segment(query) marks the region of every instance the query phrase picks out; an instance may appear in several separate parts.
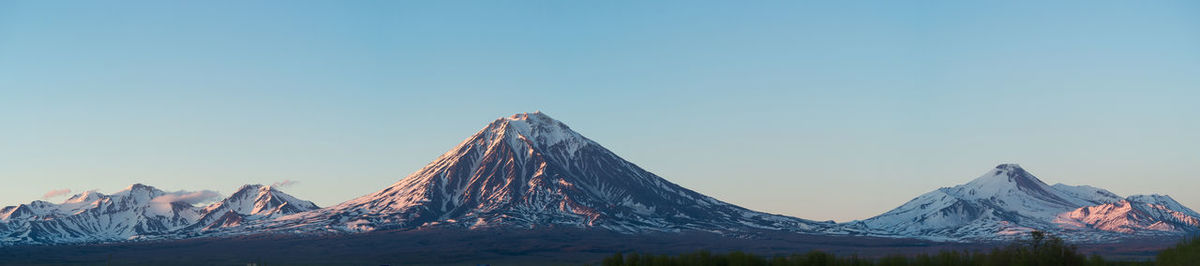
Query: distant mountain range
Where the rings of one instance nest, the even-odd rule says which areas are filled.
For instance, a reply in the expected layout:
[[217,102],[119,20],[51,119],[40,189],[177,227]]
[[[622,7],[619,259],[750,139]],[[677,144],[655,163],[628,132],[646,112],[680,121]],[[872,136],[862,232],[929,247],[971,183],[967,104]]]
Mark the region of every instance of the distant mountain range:
[[204,235],[206,231],[228,227],[235,227],[247,223],[318,209],[312,202],[297,199],[270,186],[248,185],[242,187],[230,197],[205,207],[198,207],[181,200],[184,195],[169,193],[153,187],[140,184],[135,184],[110,196],[91,191],[76,195],[59,204],[38,201],[0,209],[0,243],[7,245],[18,244],[46,244],[92,242],[107,242],[148,239],[175,238]]
[[138,184],[111,195],[89,192],[76,195],[59,204],[38,201],[0,209],[0,245],[87,243],[271,234],[319,234],[438,228],[469,230],[485,228],[518,228],[528,230],[563,228],[583,228],[633,234],[664,232],[702,231],[730,235],[775,234],[860,235],[956,241],[987,241],[1014,237],[1035,229],[1055,233],[1074,241],[1113,241],[1125,238],[1176,236],[1200,231],[1199,214],[1164,195],[1121,197],[1102,189],[1085,186],[1048,185],[1015,164],[1003,164],[967,184],[930,191],[887,213],[866,220],[837,224],[753,211],[697,193],[642,169],[543,113],[535,112],[499,118],[423,168],[380,191],[325,208],[286,194],[271,186],[246,185],[226,199],[199,208],[175,194]]

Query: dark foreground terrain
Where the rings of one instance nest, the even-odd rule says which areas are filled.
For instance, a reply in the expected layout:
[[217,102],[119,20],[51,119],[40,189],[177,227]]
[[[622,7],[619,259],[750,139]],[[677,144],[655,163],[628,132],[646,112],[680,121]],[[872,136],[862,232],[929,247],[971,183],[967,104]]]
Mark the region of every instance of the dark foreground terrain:
[[[763,234],[739,237],[727,237],[703,232],[632,235],[573,229],[505,230],[436,230],[395,231],[345,235],[311,236],[260,236],[231,238],[87,245],[0,247],[0,265],[176,265],[246,265],[250,263],[261,265],[371,265],[452,264],[531,265],[596,264],[618,252],[632,253],[679,254],[704,250],[715,252],[741,251],[767,255],[785,255],[818,250],[838,255],[857,255],[865,257],[881,257],[887,255],[911,255],[950,250],[979,252],[993,249],[998,245],[943,243],[917,240],[848,236],[816,236],[793,234]],[[1078,250],[1083,254],[1100,254],[1109,259],[1150,259],[1160,250],[1175,244],[1178,240],[1143,240],[1117,244],[1081,245]]]
[[1012,241],[1007,245],[984,252],[945,250],[935,253],[911,255],[889,255],[881,257],[840,256],[816,250],[801,254],[764,256],[737,251],[722,254],[705,251],[671,255],[663,254],[637,253],[628,254],[618,253],[603,260],[602,266],[624,266],[628,265],[645,266],[735,265],[742,266],[1002,266],[1017,265],[1040,266],[1194,266],[1200,264],[1200,238],[1188,239],[1159,252],[1153,259],[1135,260],[1109,260],[1097,254],[1087,255],[1080,253],[1076,246],[1067,243],[1059,237],[1039,231],[1033,231],[1025,238]]

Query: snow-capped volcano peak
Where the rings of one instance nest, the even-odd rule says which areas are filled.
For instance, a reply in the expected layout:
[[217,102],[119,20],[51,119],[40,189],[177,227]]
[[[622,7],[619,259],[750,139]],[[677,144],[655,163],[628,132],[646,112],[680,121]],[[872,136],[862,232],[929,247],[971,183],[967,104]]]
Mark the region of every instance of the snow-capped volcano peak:
[[367,231],[385,228],[416,228],[428,226],[454,226],[474,228],[499,226],[524,227],[560,226],[598,228],[627,232],[689,230],[724,231],[750,228],[805,231],[831,227],[833,223],[819,223],[801,219],[755,212],[705,196],[672,183],[625,160],[544,113],[534,112],[498,118],[423,168],[385,189],[332,207],[301,215],[285,217],[275,225],[287,228],[320,225],[317,229],[329,228],[327,220],[336,218],[338,229],[348,231]]
[[543,148],[549,148],[563,143],[567,151],[572,153],[582,146],[590,144],[591,141],[571,129],[563,123],[541,112],[537,111],[532,113],[521,113],[498,119],[480,133],[489,132],[501,136],[513,138],[514,144],[519,145],[527,144]]
[[557,122],[557,120],[552,119],[547,115],[543,113],[539,110],[533,112],[520,113],[514,114],[504,119],[513,120],[527,120],[534,119],[544,121],[550,121]]
[[1040,185],[1046,185],[1045,183],[1022,168],[1017,164],[1000,164],[993,169],[968,183],[969,184],[976,184],[977,187],[992,187],[1009,186],[1014,185],[1024,187],[1037,187]]
[[1016,198],[1023,199],[1027,196],[1044,202],[1063,207],[1077,206],[1084,203],[1070,197],[1056,190],[1016,164],[1002,164],[961,187],[955,187],[961,194],[971,198]]
[[996,166],[995,169],[999,170],[1012,171],[1024,171],[1024,170],[1019,164],[1015,163],[1003,163]]
[[1001,164],[965,184],[936,190],[925,194],[891,211],[863,221],[869,227],[885,230],[904,235],[935,235],[948,238],[967,238],[979,236],[993,236],[998,233],[1029,230],[1029,226],[1049,225],[1050,221],[1039,221],[1038,217],[1050,217],[1089,204],[1088,200],[1076,198],[1070,194],[1056,190],[1016,164]]
[[1041,230],[1061,233],[1065,230],[1098,230],[1103,232],[1092,234],[1067,234],[1068,239],[1088,241],[1111,237],[1110,232],[1128,233],[1149,230],[1155,234],[1197,231],[1197,219],[1192,211],[1165,196],[1135,196],[1125,199],[1106,190],[1088,186],[1048,185],[1016,164],[1002,164],[966,184],[937,190],[924,194],[893,210],[860,222],[868,228],[894,234],[939,239],[994,240],[998,237],[1017,235],[1030,230]]

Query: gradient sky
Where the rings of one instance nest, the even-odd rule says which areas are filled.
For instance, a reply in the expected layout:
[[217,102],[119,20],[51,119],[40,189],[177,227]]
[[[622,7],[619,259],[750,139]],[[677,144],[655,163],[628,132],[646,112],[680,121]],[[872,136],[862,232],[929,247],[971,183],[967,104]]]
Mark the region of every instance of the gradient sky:
[[114,192],[138,182],[169,190],[215,190],[227,195],[243,184],[294,181],[287,193],[327,206],[384,188],[419,168],[498,117],[540,109],[638,165],[693,190],[752,209],[818,220],[849,221],[879,214],[933,189],[967,182],[1000,163],[1017,162],[1048,183],[1090,184],[1121,194],[1165,193],[1200,210],[1200,19],[1200,2],[1062,1],[908,1],[833,3],[772,2],[560,1],[312,1],[120,1],[2,1],[0,15],[0,206],[29,202],[55,190]]

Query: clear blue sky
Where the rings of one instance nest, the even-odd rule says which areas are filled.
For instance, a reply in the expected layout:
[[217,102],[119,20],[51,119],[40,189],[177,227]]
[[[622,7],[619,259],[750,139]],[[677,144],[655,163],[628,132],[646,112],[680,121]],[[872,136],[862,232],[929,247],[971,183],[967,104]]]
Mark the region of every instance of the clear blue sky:
[[540,109],[637,164],[683,186],[748,208],[812,219],[845,221],[873,216],[938,187],[964,183],[1002,162],[1019,163],[1049,183],[1091,184],[1122,194],[1164,193],[1200,210],[1200,9],[1200,2],[1060,1],[905,1],[834,3],[781,2],[619,1],[350,1],[139,1],[2,1],[0,13],[0,206],[25,203],[56,189],[117,191],[137,181],[169,190],[213,189],[228,194],[244,183],[300,182],[284,190],[326,206],[376,191],[413,172],[498,117]]

